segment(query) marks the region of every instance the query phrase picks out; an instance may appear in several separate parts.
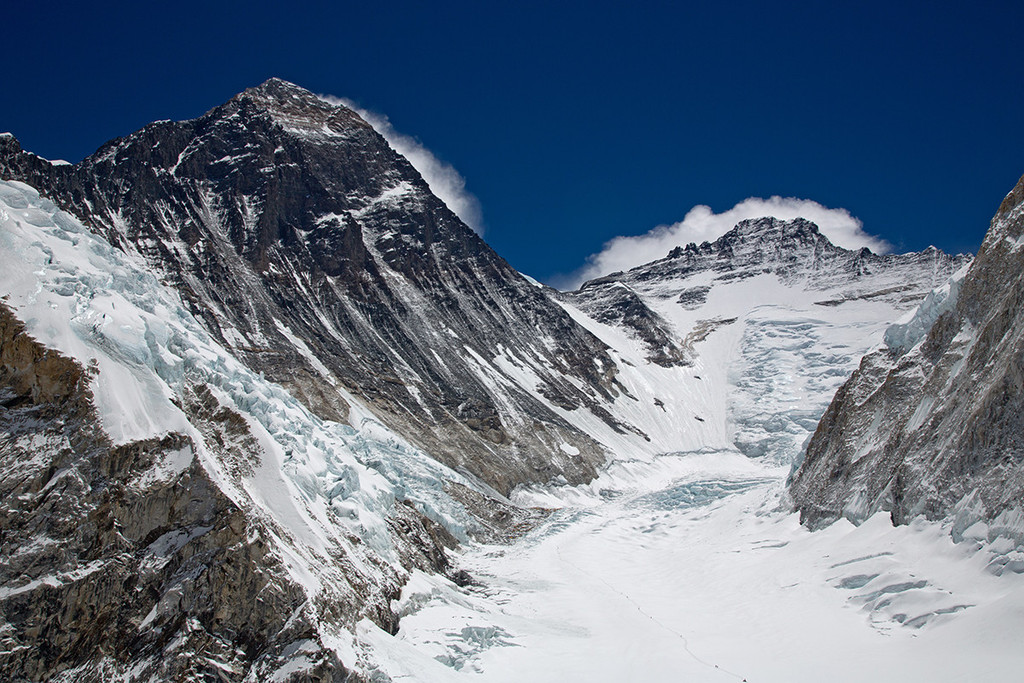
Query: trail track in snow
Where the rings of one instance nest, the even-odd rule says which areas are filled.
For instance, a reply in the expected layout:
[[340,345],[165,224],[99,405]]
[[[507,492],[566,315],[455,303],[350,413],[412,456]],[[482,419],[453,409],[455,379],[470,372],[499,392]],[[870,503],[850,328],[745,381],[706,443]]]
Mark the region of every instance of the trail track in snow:
[[400,600],[402,627],[396,638],[362,632],[379,652],[381,670],[397,680],[404,675],[418,681],[708,681],[790,682],[795,681],[945,681],[1013,679],[1024,660],[1015,636],[1024,624],[1024,576],[993,576],[985,571],[986,550],[953,544],[940,525],[922,523],[896,529],[881,515],[856,528],[844,521],[813,534],[800,527],[795,516],[777,508],[784,475],[777,469],[743,469],[742,456],[718,453],[676,457],[676,477],[616,490],[607,479],[599,494],[557,511],[545,524],[512,546],[476,546],[459,559],[481,585],[462,590],[434,577],[415,575]]
[[649,620],[658,627],[676,636],[682,643],[683,649],[697,662],[716,672],[720,672],[738,680],[747,681],[742,676],[721,668],[717,665],[703,659],[691,650],[688,638],[683,634],[662,622],[650,614],[626,592],[620,590],[602,577],[591,572],[564,558],[561,547],[556,545],[555,549],[560,561],[581,574],[601,582],[611,591],[620,596],[634,607],[641,615]]

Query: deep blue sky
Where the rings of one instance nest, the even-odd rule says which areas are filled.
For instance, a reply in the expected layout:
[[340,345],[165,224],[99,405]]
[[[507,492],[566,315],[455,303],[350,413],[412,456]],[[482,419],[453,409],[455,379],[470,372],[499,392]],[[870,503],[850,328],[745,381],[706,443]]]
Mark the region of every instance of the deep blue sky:
[[413,136],[461,172],[482,204],[487,240],[518,269],[542,279],[574,270],[607,240],[680,220],[695,203],[723,211],[748,196],[796,196],[847,209],[900,250],[936,245],[950,251],[975,251],[998,204],[1024,171],[1024,77],[1020,38],[1024,24],[1024,2],[1002,2],[943,7],[936,3],[690,3],[526,2],[190,3],[53,3],[8,3],[3,18],[4,77],[0,89],[0,129],[15,133],[25,148],[47,157],[77,161],[108,140],[155,120],[191,118],[275,74],[316,92],[343,96],[389,116],[396,129]]

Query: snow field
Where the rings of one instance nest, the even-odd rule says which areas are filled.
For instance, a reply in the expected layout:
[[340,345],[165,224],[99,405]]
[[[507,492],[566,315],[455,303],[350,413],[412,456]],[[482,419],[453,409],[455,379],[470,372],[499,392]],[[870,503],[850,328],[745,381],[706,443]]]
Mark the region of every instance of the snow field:
[[[437,577],[419,576],[406,587],[399,606],[405,616],[397,638],[383,637],[364,627],[360,636],[376,648],[379,669],[398,681],[717,681],[784,682],[801,681],[1014,680],[1024,659],[1015,635],[1024,623],[1024,576],[992,576],[985,552],[951,540],[948,529],[929,522],[894,528],[881,514],[857,528],[844,521],[814,534],[799,525],[796,516],[777,509],[782,483],[778,468],[740,473],[728,467],[712,478],[707,454],[696,454],[692,463],[681,453],[665,465],[678,475],[665,487],[665,470],[655,467],[646,493],[607,489],[601,502],[559,509],[548,522],[513,547],[475,546],[459,560],[483,585],[462,590]],[[636,471],[626,484],[637,484]]]

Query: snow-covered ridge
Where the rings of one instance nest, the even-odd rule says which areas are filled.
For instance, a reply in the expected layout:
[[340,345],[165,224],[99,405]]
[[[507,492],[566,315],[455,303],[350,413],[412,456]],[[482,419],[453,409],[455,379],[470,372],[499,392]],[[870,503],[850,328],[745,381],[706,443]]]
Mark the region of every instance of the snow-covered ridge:
[[[447,481],[473,487],[472,483],[411,446],[372,417],[353,397],[352,427],[318,418],[296,399],[245,366],[220,344],[184,309],[178,295],[29,186],[15,182],[0,182],[0,285],[5,301],[36,339],[93,370],[92,391],[104,430],[119,444],[177,433],[187,435],[203,468],[235,505],[269,529],[276,551],[293,581],[308,593],[310,611],[357,579],[384,588],[406,573],[389,522],[398,501],[408,500],[459,537],[466,538],[466,527],[475,523],[466,510],[443,491]],[[239,469],[223,459],[217,444],[209,443],[183,407],[194,392],[206,390],[219,405],[241,415],[257,445],[253,467]],[[344,663],[355,663],[354,641],[343,625],[316,617]],[[193,458],[187,449],[146,476],[169,481],[184,471]]]
[[595,319],[590,329],[631,361],[621,370],[624,384],[633,374],[651,372],[650,365],[683,366],[708,389],[694,394],[683,410],[720,437],[701,445],[737,448],[751,457],[764,457],[778,464],[791,464],[816,425],[830,399],[864,354],[881,343],[884,331],[947,279],[968,257],[951,257],[934,248],[911,254],[876,255],[866,249],[851,251],[834,246],[812,223],[802,219],[784,221],[769,217],[744,221],[714,242],[676,248],[664,258],[634,269],[588,282],[578,292],[561,295],[566,304]]
[[921,304],[910,315],[907,321],[894,324],[886,330],[884,338],[885,344],[891,349],[902,353],[908,351],[923,340],[940,316],[955,309],[959,297],[960,289],[969,267],[965,265],[956,272],[947,283],[929,293]]

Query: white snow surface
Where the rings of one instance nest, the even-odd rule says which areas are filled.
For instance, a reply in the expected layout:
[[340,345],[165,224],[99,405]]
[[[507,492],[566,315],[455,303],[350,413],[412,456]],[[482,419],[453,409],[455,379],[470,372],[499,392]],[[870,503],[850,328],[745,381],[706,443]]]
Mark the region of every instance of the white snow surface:
[[[835,292],[805,291],[764,275],[712,287],[707,303],[695,311],[678,306],[671,282],[660,292],[644,292],[645,300],[685,338],[700,327],[711,331],[693,344],[693,365],[668,368],[647,364],[641,344],[621,329],[598,323],[570,305],[568,313],[610,345],[625,390],[608,409],[651,439],[616,432],[586,409],[560,413],[607,446],[615,456],[598,479],[586,486],[519,489],[516,502],[554,509],[543,525],[508,547],[466,543],[456,559],[479,583],[462,589],[440,576],[415,573],[394,606],[402,616],[400,632],[392,637],[364,619],[354,634],[323,624],[319,638],[368,675],[426,683],[456,681],[899,681],[1017,680],[1024,661],[1018,635],[1024,628],[1024,575],[991,571],[994,548],[983,529],[956,530],[925,521],[894,529],[883,515],[855,527],[843,520],[824,530],[809,533],[781,502],[788,468],[834,391],[900,312],[881,299],[851,299],[837,306],[817,305]],[[330,553],[343,552],[372,577],[346,536],[353,533],[389,563],[397,561],[383,520],[393,500],[407,497],[463,539],[471,518],[442,491],[445,479],[470,484],[394,435],[351,395],[353,427],[319,420],[288,394],[247,369],[214,341],[184,310],[176,294],[26,185],[0,181],[0,293],[36,339],[94,368],[93,388],[104,428],[118,443],[179,430],[193,438],[198,459],[228,495],[275,530],[271,543],[310,597],[346,588]],[[232,476],[171,398],[200,382],[248,421],[263,450],[254,473]],[[509,353],[497,357],[494,380],[530,385],[533,370]],[[169,459],[161,476],[171,476],[192,462],[186,451]]]
[[513,546],[474,546],[458,559],[481,584],[463,590],[441,578],[419,574],[407,585],[397,606],[404,619],[395,638],[363,623],[359,637],[374,650],[377,669],[394,680],[511,682],[726,681],[776,682],[809,681],[877,682],[1015,680],[1024,661],[1018,635],[1024,623],[1024,576],[995,576],[988,570],[989,550],[979,543],[953,543],[947,527],[923,522],[896,528],[881,514],[856,527],[844,520],[813,534],[800,525],[796,516],[778,508],[785,468],[770,468],[735,453],[680,453],[606,477],[598,495],[578,492],[543,525]]

